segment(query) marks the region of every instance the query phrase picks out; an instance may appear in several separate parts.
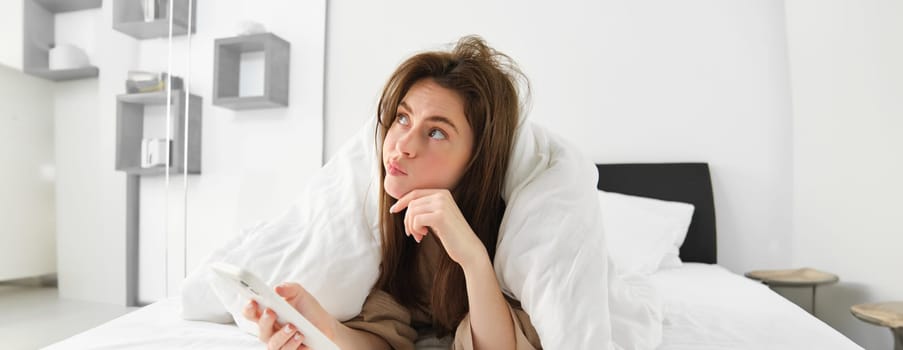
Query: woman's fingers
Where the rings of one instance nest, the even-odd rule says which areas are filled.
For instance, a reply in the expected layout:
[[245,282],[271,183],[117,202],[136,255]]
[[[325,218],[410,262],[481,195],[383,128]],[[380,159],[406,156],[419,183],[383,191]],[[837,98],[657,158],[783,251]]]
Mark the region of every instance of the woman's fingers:
[[292,343],[294,340],[294,336],[298,334],[295,328],[291,324],[287,324],[280,328],[273,329],[273,334],[267,342],[268,349],[296,349],[300,343],[299,341],[292,347]]
[[273,335],[276,318],[275,312],[269,309],[265,309],[260,318],[257,322],[259,329],[259,339],[264,342],[268,342]]
[[412,224],[415,238],[419,243],[422,238],[426,236],[429,231],[428,228],[433,221],[437,220],[442,215],[434,212],[418,215],[412,220]]
[[[259,330],[259,339],[267,345],[268,349],[309,349],[303,344],[305,337],[292,325],[278,323],[278,315],[272,310],[268,308],[260,312],[256,312],[258,305],[255,301],[250,301],[242,311],[244,317],[257,323]],[[328,337],[333,338],[336,333],[336,324],[339,324],[299,283],[283,283],[275,287],[275,292],[282,297],[306,317]]]
[[403,222],[406,236],[410,236],[410,221],[413,216],[414,216],[414,211],[413,213],[414,208],[410,207],[409,207],[407,213],[406,211],[404,215]]
[[283,298],[297,310],[307,317],[305,313],[307,310],[301,306],[310,301],[316,301],[299,283],[287,282],[277,285],[274,289],[275,293]]
[[418,198],[411,201],[410,202],[405,213],[405,225],[406,231],[410,237],[415,233],[414,228],[412,221],[413,218],[429,210],[429,204],[428,197],[421,197],[423,198]]
[[408,207],[410,202],[426,194],[428,190],[423,190],[419,189],[417,190],[413,190],[404,195],[396,201],[394,205],[389,208],[391,213],[396,213],[401,211]]
[[248,320],[256,323],[260,319],[260,314],[259,310],[255,301],[251,300],[243,309],[242,312],[243,316]]
[[289,336],[288,340],[284,344],[281,349],[306,349],[307,347],[302,344],[304,337],[300,332],[294,331]]
[[436,201],[429,197],[424,197],[411,201],[405,214],[404,223],[407,234],[419,242],[429,233],[428,228],[433,223],[420,220],[421,224],[419,225],[415,224],[415,220],[419,217],[436,212],[440,208],[437,204]]
[[[302,344],[305,338],[293,325],[289,324],[284,325],[277,321],[277,315],[270,309],[265,309],[255,320],[256,312],[251,310],[257,310],[257,305],[254,301],[250,301],[243,311],[244,317],[256,322],[259,328],[259,339],[266,344],[268,349],[309,349]],[[288,294],[292,297],[296,297],[300,292],[290,287],[281,289],[282,294]]]

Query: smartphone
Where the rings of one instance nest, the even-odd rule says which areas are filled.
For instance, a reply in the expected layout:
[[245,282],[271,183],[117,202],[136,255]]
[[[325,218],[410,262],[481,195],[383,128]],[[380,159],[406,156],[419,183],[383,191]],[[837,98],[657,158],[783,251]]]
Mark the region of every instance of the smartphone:
[[218,262],[212,264],[211,267],[215,273],[232,283],[239,293],[250,300],[255,300],[260,307],[272,309],[277,315],[277,321],[283,324],[290,323],[305,336],[304,344],[312,350],[339,350],[338,346],[334,343],[283,298],[275,293],[274,289],[248,270],[226,263]]

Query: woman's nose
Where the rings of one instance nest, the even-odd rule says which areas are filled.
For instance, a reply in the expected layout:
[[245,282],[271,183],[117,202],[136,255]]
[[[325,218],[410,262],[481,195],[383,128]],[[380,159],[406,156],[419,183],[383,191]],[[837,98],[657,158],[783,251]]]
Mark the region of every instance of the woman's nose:
[[410,158],[415,156],[417,147],[418,147],[416,137],[413,137],[416,132],[408,131],[401,135],[397,140],[396,144],[396,148],[405,156]]

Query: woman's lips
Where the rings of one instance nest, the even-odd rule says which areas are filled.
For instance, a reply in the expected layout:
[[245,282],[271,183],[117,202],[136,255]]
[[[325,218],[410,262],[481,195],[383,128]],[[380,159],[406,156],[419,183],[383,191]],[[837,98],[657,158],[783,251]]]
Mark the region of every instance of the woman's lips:
[[393,176],[399,176],[408,175],[403,171],[394,163],[390,163],[387,168],[387,173]]

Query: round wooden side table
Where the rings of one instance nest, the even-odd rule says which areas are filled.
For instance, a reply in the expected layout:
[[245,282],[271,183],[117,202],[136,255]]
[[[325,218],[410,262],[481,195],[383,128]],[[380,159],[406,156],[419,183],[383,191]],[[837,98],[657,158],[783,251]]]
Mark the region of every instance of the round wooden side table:
[[763,283],[770,286],[789,287],[811,287],[812,291],[811,304],[811,314],[816,315],[816,287],[819,285],[836,283],[839,279],[837,275],[810,268],[801,268],[799,269],[773,270],[759,270],[747,272],[745,276],[752,279],[761,281]]
[[853,305],[850,312],[857,318],[865,322],[876,325],[889,328],[892,333],[894,341],[894,350],[903,350],[903,301],[898,301],[894,302],[889,302],[862,304]]

